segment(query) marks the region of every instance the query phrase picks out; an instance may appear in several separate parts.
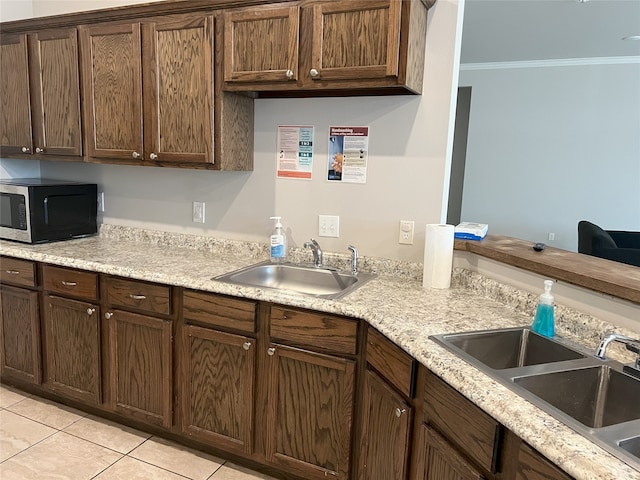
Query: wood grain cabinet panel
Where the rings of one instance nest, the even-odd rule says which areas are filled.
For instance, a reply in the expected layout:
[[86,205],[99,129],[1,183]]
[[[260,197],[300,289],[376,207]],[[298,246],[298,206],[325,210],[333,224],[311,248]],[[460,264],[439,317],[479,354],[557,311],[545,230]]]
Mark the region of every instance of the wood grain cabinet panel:
[[185,324],[183,328],[182,387],[182,429],[187,435],[239,454],[251,454],[252,448],[254,393],[255,339]]
[[83,101],[85,125],[85,143],[88,156],[94,158],[106,158],[133,161],[142,159],[143,149],[142,98],[142,70],[140,24],[112,24],[79,27],[82,53],[83,91]]
[[298,77],[298,50],[299,6],[267,6],[225,11],[224,16],[224,43],[225,47],[224,70],[224,81],[229,82],[295,82]]
[[0,285],[0,372],[3,376],[39,385],[41,381],[41,367],[40,332],[39,305],[38,292],[20,288]]
[[417,361],[388,339],[372,327],[368,327],[366,352],[367,362],[374,368],[392,385],[408,398],[413,398],[415,383],[415,376],[417,369]]
[[277,466],[302,478],[323,480],[328,477],[345,480],[349,478],[350,466],[350,446],[352,425],[355,366],[354,361],[292,348],[277,344],[270,344],[268,354],[269,385],[267,418],[267,460]]
[[0,113],[0,155],[30,154],[33,150],[29,80],[27,34],[22,34],[0,35],[0,100],[1,104]]
[[390,87],[401,87],[389,91],[421,93],[426,39],[427,7],[421,0],[339,0],[335,1],[310,1],[291,6],[275,5],[254,7],[225,13],[224,39],[225,73],[225,90],[279,91],[294,92],[329,90],[339,91],[342,95],[365,89],[381,91]]
[[172,321],[116,310],[106,312],[109,336],[110,406],[115,411],[145,422],[166,427],[172,426],[172,384],[173,380],[172,329]]
[[186,290],[183,293],[183,314],[185,321],[197,323],[206,326],[211,326],[246,333],[256,333],[256,301],[233,298],[209,293]]
[[166,285],[153,284],[140,281],[109,277],[106,282],[107,298],[109,305],[123,307],[153,314],[170,315],[172,311],[171,298],[171,287]]
[[409,469],[409,454],[411,427],[413,416],[413,408],[379,376],[370,370],[366,370],[362,412],[362,428],[359,445],[359,461],[358,480],[406,480]]
[[101,351],[101,334],[99,305],[68,299],[50,295],[46,295],[44,299],[45,310],[44,315],[44,342],[46,354],[46,385],[55,392],[90,404],[100,404],[102,400]]
[[32,84],[31,108],[33,117],[33,129],[35,148],[35,153],[40,155],[81,156],[83,152],[81,126],[78,46],[77,28],[37,32],[29,35],[30,69],[30,76]]
[[48,265],[44,265],[42,270],[43,272],[43,282],[44,290],[62,295],[81,298],[89,300],[98,300],[98,276],[96,273],[65,268]]
[[485,478],[481,473],[452,447],[446,440],[433,429],[426,425],[423,425],[423,434],[425,438],[426,450],[424,453],[425,457],[425,463],[424,480],[485,480]]
[[537,452],[523,442],[518,455],[518,466],[516,474],[516,480],[571,480],[571,477],[566,474],[543,457]]
[[2,257],[0,260],[0,282],[7,284],[30,287],[34,287],[36,284],[35,263],[31,261],[7,257]]

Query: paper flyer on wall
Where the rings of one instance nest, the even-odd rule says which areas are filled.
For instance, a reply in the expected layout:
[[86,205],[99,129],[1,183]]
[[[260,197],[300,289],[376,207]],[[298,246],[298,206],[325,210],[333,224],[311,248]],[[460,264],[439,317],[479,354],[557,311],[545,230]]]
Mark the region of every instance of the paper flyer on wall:
[[369,127],[329,127],[328,170],[327,181],[338,181],[346,183],[366,183],[369,131]]
[[313,144],[314,126],[278,126],[277,139],[277,178],[285,178],[312,179],[313,155]]

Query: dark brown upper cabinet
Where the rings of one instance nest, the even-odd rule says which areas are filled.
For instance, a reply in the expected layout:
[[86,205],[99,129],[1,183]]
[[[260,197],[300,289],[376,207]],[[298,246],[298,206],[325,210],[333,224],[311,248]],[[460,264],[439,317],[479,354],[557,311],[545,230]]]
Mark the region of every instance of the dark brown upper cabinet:
[[307,95],[319,94],[321,90],[349,92],[355,94],[359,91],[421,93],[423,77],[427,11],[424,3],[416,0],[340,0],[321,2],[309,1],[294,5],[264,6],[224,12],[224,77],[226,90],[278,91],[297,92],[312,91]]
[[1,42],[0,95],[3,107],[0,117],[0,154],[13,156],[29,155],[25,158],[70,157],[82,156],[82,145],[77,32],[76,28],[43,31],[31,34],[3,35]]

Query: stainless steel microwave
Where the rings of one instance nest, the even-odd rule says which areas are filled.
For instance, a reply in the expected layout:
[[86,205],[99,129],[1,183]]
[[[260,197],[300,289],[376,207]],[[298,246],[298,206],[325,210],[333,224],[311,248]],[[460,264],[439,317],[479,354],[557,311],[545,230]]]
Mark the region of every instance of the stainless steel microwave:
[[29,179],[0,180],[0,238],[34,244],[68,239],[91,235],[97,233],[97,184],[76,183],[57,180]]

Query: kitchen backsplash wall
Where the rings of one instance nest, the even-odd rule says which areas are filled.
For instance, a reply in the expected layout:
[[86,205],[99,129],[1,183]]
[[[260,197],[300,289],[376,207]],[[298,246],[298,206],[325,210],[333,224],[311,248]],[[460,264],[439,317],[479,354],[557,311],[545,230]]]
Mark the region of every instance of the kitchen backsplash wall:
[[[429,12],[424,90],[421,96],[364,97],[309,99],[258,99],[255,103],[255,155],[253,172],[222,172],[54,162],[41,162],[40,169],[43,177],[96,182],[105,193],[104,222],[177,232],[211,235],[234,239],[266,242],[272,226],[269,216],[281,215],[292,246],[300,246],[309,238],[318,236],[318,214],[338,215],[340,219],[340,238],[322,238],[318,240],[325,250],[340,252],[349,244],[355,244],[364,255],[419,262],[423,255],[425,224],[441,222],[445,217],[449,175],[448,170],[453,131],[453,116],[458,72],[462,13],[457,0],[439,0]],[[339,184],[326,181],[329,126],[370,126],[369,161],[366,184]],[[278,125],[315,125],[313,180],[276,179],[276,134]],[[413,245],[398,245],[399,220],[415,220],[416,233]],[[191,222],[192,201],[206,202],[204,225]],[[34,15],[45,13],[40,4],[47,4],[47,15],[54,13],[52,3],[61,3],[61,12],[67,12],[69,2],[34,2]],[[91,9],[112,6],[108,1],[90,2]]]

